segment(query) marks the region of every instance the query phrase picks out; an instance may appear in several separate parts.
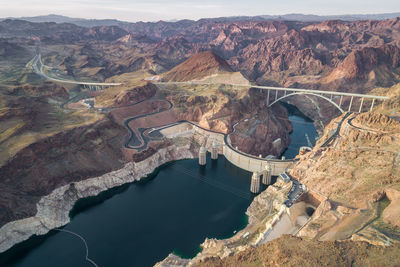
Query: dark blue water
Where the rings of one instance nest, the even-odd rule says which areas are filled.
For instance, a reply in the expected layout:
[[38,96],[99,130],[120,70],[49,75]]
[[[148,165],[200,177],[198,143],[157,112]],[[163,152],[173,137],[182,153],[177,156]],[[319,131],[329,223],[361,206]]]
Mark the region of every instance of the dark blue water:
[[[282,156],[284,156],[288,159],[294,158],[299,152],[300,146],[310,146],[309,141],[312,148],[315,144],[317,137],[318,139],[318,134],[312,121],[308,119],[296,115],[292,115],[288,117],[293,126],[293,130],[290,136],[291,142],[289,146],[283,154]],[[307,135],[309,139],[307,141]]]
[[[249,189],[250,174],[234,166],[220,156],[218,161],[212,161],[209,157],[206,168],[200,168],[197,160],[182,160],[162,167],[156,175],[146,181],[135,183],[99,197],[80,201],[72,221],[64,228],[80,234],[86,239],[89,247],[89,256],[100,266],[150,266],[163,259],[171,252],[188,257],[194,257],[199,250],[199,245],[207,238],[226,238],[232,236],[234,231],[244,228],[247,223],[245,212],[252,199]],[[82,242],[76,237],[67,233],[53,231],[41,243],[34,239],[22,244],[29,249],[25,253],[19,245],[5,255],[0,255],[0,266],[10,265],[4,261],[13,257],[19,258],[12,266],[91,266],[85,259],[85,248]]]
[[[226,238],[232,236],[233,232],[244,228],[247,223],[245,212],[253,197],[249,192],[250,182],[250,173],[240,169],[230,163],[221,155],[217,161],[211,161],[208,155],[206,168],[199,167],[198,160],[184,160],[165,165],[147,179],[104,192],[96,197],[78,201],[72,213],[73,219],[64,229],[76,232],[85,238],[89,247],[89,256],[100,266],[151,266],[173,252],[184,257],[194,257],[199,251],[199,245],[207,238]],[[65,232],[51,231],[49,235],[33,238],[0,255],[0,266],[93,266],[85,260],[85,246],[78,238]],[[283,155],[288,158],[294,158],[301,146],[307,145],[306,132],[313,145],[317,136],[313,123],[298,116],[290,116],[294,131],[290,135],[292,142]]]

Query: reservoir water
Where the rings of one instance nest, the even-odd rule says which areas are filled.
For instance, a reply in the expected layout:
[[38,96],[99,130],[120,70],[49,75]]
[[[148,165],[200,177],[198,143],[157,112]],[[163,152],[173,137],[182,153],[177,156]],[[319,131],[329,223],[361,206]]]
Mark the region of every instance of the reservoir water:
[[[249,191],[251,174],[234,166],[221,155],[217,161],[212,161],[208,155],[207,164],[204,168],[199,166],[197,159],[177,161],[163,166],[146,179],[105,192],[96,197],[78,201],[72,213],[72,221],[63,228],[77,233],[85,238],[89,249],[89,257],[99,266],[150,266],[163,259],[172,252],[184,257],[193,257],[200,250],[199,245],[207,238],[226,238],[232,236],[234,232],[244,228],[248,222],[245,212],[254,197]],[[93,266],[85,258],[85,247],[83,242],[77,237],[68,233],[53,231],[44,236],[31,238],[0,255],[0,266]],[[289,116],[295,129],[291,135],[292,143],[283,155],[289,158],[295,156],[300,146],[307,145],[306,132],[311,142],[315,142],[316,132],[312,122],[297,116]]]

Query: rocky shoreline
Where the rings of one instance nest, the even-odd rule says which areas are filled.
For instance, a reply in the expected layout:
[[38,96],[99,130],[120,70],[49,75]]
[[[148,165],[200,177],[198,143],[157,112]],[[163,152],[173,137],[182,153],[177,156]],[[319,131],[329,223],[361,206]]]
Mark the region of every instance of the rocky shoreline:
[[291,188],[291,183],[286,183],[280,180],[256,196],[248,208],[246,214],[248,217],[248,225],[231,237],[226,239],[212,239],[206,238],[204,242],[200,245],[202,249],[193,259],[184,259],[172,253],[171,253],[163,260],[154,265],[157,267],[175,267],[194,266],[208,258],[217,257],[222,259],[254,246],[257,246],[263,238],[267,230],[266,226],[271,223],[282,208],[282,203],[286,197],[286,193]]
[[52,191],[49,195],[42,197],[37,206],[37,212],[35,216],[10,222],[0,228],[0,253],[4,252],[13,246],[28,239],[34,235],[43,235],[47,233],[51,230],[68,224],[70,220],[69,214],[76,202],[80,199],[98,195],[100,193],[109,189],[139,180],[146,177],[162,165],[169,162],[178,160],[194,158],[195,154],[191,149],[190,143],[178,146],[174,144],[165,148],[160,149],[156,153],[144,160],[139,162],[130,162],[126,164],[120,169],[100,176],[69,184],[58,188]]

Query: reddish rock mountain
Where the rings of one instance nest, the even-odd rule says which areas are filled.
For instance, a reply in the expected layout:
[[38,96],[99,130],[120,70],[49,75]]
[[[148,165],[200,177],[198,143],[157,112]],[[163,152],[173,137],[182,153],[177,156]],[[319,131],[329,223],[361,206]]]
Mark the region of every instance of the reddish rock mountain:
[[154,45],[154,50],[159,58],[161,58],[170,64],[172,67],[180,63],[185,59],[196,53],[202,51],[207,50],[207,46],[196,44],[190,42],[182,36],[177,36],[175,37],[167,38],[162,41]]
[[101,40],[112,41],[122,37],[128,34],[126,31],[116,26],[98,26],[100,27],[95,27],[88,29],[90,30],[85,33],[85,36],[87,36],[91,38]]
[[174,68],[168,72],[162,75],[162,79],[168,81],[186,81],[203,78],[214,74],[228,72],[232,72],[231,68],[226,62],[226,61],[217,55],[210,51],[199,53],[191,57],[187,60]]
[[246,48],[239,52],[238,56],[231,58],[229,62],[238,63],[237,67],[244,70],[245,73],[252,79],[256,79],[263,75],[276,72],[287,71],[294,74],[300,74],[306,72],[312,74],[317,74],[321,72],[324,66],[322,57],[317,51],[313,50],[311,45],[312,39],[308,34],[295,30],[291,30],[281,36],[279,36],[269,39],[263,39],[254,44],[249,45]]
[[390,85],[393,80],[399,79],[400,72],[398,69],[400,66],[400,48],[393,45],[385,45],[378,47],[367,47],[351,52],[330,74],[324,81],[328,83],[330,82],[339,81],[343,83],[348,83],[360,81],[368,81],[370,86],[381,85]]

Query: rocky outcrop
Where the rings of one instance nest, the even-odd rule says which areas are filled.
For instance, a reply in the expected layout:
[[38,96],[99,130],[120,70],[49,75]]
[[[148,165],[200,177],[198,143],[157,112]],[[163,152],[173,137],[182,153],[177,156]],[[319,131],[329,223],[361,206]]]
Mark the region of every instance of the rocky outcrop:
[[97,26],[89,29],[84,35],[90,38],[92,38],[98,40],[114,41],[128,34],[128,32],[117,26]]
[[[321,56],[315,51],[311,49],[313,40],[309,34],[295,30],[290,30],[283,35],[268,39],[263,39],[254,44],[249,45],[239,52],[238,56],[240,64],[239,69],[245,69],[244,73],[252,79],[257,79],[268,74],[286,71],[299,75],[300,71],[315,75],[321,72],[324,68]],[[265,78],[263,82],[260,78],[260,82],[265,83],[270,78]]]
[[244,251],[223,259],[216,257],[208,258],[193,266],[205,267],[216,266],[220,267],[237,266],[318,266],[344,266],[357,265],[361,266],[370,265],[395,266],[400,264],[400,260],[397,256],[400,250],[400,245],[396,245],[386,248],[379,246],[372,246],[365,242],[344,241],[340,242],[333,241],[327,242],[322,242],[314,240],[308,240],[287,235],[256,248],[249,248]]
[[[290,172],[292,176],[296,177],[316,194],[326,198],[316,210],[309,224],[299,232],[299,236],[321,240],[351,239],[368,241],[373,244],[387,245],[397,242],[391,238],[387,231],[395,232],[394,228],[398,226],[399,213],[394,208],[397,202],[398,191],[394,190],[400,184],[398,150],[400,146],[399,132],[400,126],[399,122],[384,115],[369,112],[361,114],[355,114],[344,120],[340,129],[340,135],[327,147],[318,147],[337,129],[337,122],[343,118],[338,118],[327,126],[324,134],[313,150],[303,155]],[[393,202],[383,210],[381,202],[387,190]],[[380,218],[386,223],[384,232],[378,222]]]
[[344,79],[347,83],[356,81],[362,81],[369,80],[374,85],[379,82],[382,85],[387,85],[393,82],[394,79],[381,79],[380,75],[385,75],[385,78],[396,72],[396,68],[400,67],[400,48],[392,45],[384,45],[379,47],[367,47],[351,52],[339,65],[336,69],[334,69],[330,75],[326,77],[325,82],[332,82],[336,80]]
[[[400,181],[397,171],[397,150],[400,146],[400,124],[384,116],[369,112],[363,114],[353,115],[344,121],[340,130],[340,137],[335,140],[330,147],[319,147],[332,133],[336,129],[339,118],[333,121],[326,127],[324,135],[320,139],[313,151],[303,156],[293,169],[292,174],[308,187],[334,200],[356,208],[365,208],[365,201],[370,200],[377,189],[396,184]],[[391,131],[386,132],[381,130],[390,127]]]
[[386,222],[398,228],[400,228],[400,212],[399,208],[400,202],[400,191],[393,189],[390,188],[385,190],[386,197],[390,200],[390,202],[389,206],[385,208],[382,215],[382,219]]
[[146,83],[146,85],[132,88],[132,89],[124,91],[121,91],[114,99],[114,103],[113,107],[118,106],[124,106],[132,103],[136,103],[143,100],[147,99],[155,95],[157,88],[154,84],[150,83]]
[[173,81],[177,82],[184,81],[188,81],[203,78],[215,74],[227,72],[232,72],[231,67],[221,57],[210,51],[207,51],[194,55],[185,61],[168,72],[162,75],[162,80],[167,81]]
[[36,97],[59,97],[64,99],[68,99],[69,95],[67,91],[64,87],[52,82],[45,82],[39,86],[37,85],[33,85],[27,84],[22,86],[18,86],[14,88],[12,88],[11,94],[17,96],[24,95]]
[[131,162],[125,164],[123,168],[97,177],[65,185],[54,190],[48,195],[41,198],[37,205],[37,212],[35,216],[20,220],[7,223],[0,230],[0,252],[7,250],[12,246],[27,239],[33,235],[41,235],[45,234],[52,229],[65,225],[70,221],[69,213],[78,199],[94,196],[105,190],[131,182],[137,181],[153,172],[159,166],[170,161],[189,158],[193,158],[194,154],[190,150],[190,145],[186,145],[178,147],[173,145],[159,150],[154,154],[148,158],[140,162],[135,163]]
[[159,58],[166,60],[169,64],[173,66],[183,62],[183,60],[197,53],[202,51],[207,50],[207,46],[190,42],[185,38],[179,35],[174,37],[166,38],[154,46],[154,50]]
[[273,112],[271,112],[260,110],[255,117],[251,117],[245,121],[240,122],[235,128],[235,132],[230,135],[232,145],[239,148],[243,152],[257,156],[261,155],[265,157],[269,155],[273,155],[279,157],[288,146],[290,142],[289,134],[292,130],[292,126],[288,118],[287,110],[282,106],[278,105],[273,108]]

